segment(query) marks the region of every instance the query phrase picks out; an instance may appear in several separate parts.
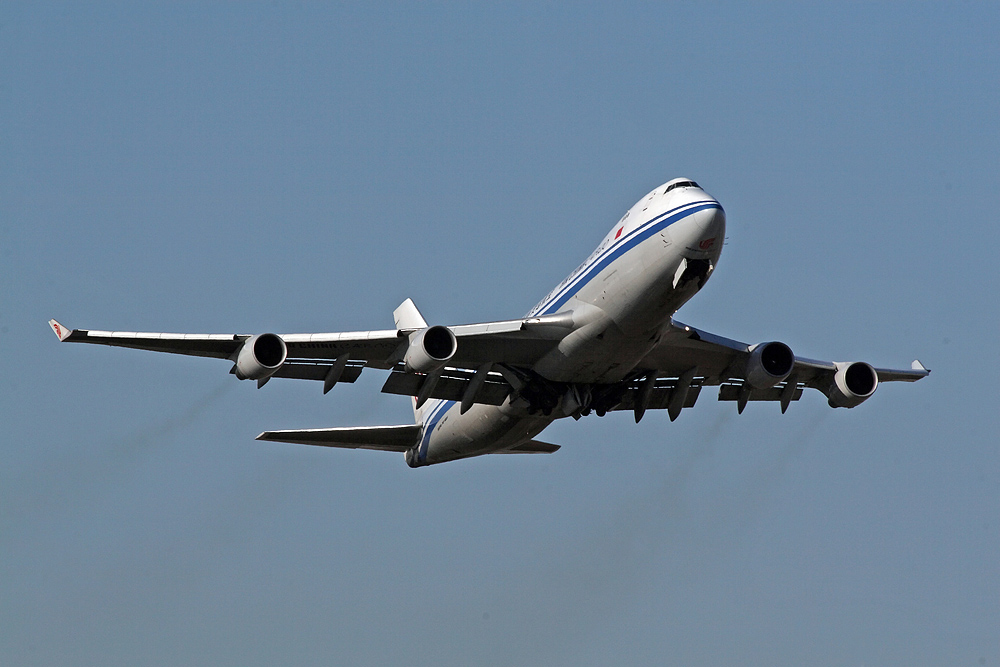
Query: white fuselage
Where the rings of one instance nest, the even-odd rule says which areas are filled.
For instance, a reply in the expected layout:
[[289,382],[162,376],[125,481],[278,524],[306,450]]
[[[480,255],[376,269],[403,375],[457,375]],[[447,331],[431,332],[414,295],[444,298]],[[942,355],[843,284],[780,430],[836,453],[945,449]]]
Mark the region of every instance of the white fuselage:
[[[557,286],[527,314],[531,317],[572,312],[573,329],[530,370],[546,381],[580,387],[617,382],[627,378],[656,343],[675,311],[698,291],[717,264],[725,238],[725,213],[717,201],[687,179],[675,179],[649,193],[625,214],[586,261]],[[504,450],[532,439],[554,420],[572,413],[558,407],[548,415],[530,414],[523,401],[507,401],[501,406],[476,404],[463,415],[454,401],[428,400],[416,414],[424,429],[419,446],[406,457],[411,466],[426,465]]]

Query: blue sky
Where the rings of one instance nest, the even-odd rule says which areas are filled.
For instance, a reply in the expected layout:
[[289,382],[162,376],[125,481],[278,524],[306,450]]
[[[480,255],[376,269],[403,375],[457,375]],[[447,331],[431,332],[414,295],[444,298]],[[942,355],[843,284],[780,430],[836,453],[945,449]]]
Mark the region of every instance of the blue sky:
[[[997,208],[1000,203],[1000,8],[993,3],[919,4],[249,4],[0,4],[0,622],[0,664],[602,665],[621,664],[1000,665],[1000,447],[996,376],[1000,345]],[[58,343],[45,324],[50,317],[80,328],[204,332],[304,332],[386,328],[396,305],[411,296],[432,322],[453,324],[519,316],[586,257],[624,210],[653,187],[677,176],[695,178],[727,208],[728,242],[713,280],[677,317],[741,341],[782,340],[800,355],[902,367],[918,356],[934,373],[916,385],[888,385],[855,410],[831,410],[815,391],[781,415],[775,405],[751,405],[743,415],[707,396],[673,423],[653,413],[636,426],[627,413],[555,424],[542,437],[565,446],[552,457],[489,457],[412,471],[396,456],[255,442],[264,429],[406,422],[409,402],[380,394],[377,370],[324,396],[314,382],[274,381],[261,390],[232,378],[223,362]]]

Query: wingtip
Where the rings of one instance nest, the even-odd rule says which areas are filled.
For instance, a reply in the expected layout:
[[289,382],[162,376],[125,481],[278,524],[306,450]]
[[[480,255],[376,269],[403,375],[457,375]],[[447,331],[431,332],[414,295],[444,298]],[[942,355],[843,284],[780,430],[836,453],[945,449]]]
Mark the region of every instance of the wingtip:
[[59,323],[56,319],[50,319],[49,324],[52,329],[59,339],[61,341],[65,341],[69,337],[72,332],[72,330]]
[[911,369],[917,371],[922,371],[929,374],[931,370],[927,368],[918,360],[914,360],[911,365]]

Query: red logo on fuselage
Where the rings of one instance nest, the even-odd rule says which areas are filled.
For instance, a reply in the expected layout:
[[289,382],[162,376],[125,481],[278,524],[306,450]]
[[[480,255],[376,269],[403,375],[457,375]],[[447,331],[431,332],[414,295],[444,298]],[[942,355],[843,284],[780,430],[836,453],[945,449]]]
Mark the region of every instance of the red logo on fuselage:
[[620,227],[615,236],[615,240],[616,240],[621,236],[623,229],[623,227]]
[[704,251],[706,251],[713,247],[716,239],[713,237],[708,239],[702,240],[699,244],[699,248]]

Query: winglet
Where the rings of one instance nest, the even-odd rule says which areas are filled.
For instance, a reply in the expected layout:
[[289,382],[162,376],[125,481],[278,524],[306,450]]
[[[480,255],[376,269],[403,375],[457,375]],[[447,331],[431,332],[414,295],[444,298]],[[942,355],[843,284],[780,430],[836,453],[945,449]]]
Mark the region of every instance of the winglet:
[[925,367],[919,360],[914,360],[911,365],[911,369],[917,371],[922,371],[928,373],[931,371]]
[[72,330],[62,325],[54,319],[49,320],[50,326],[61,342],[64,341],[69,337],[72,332]]

